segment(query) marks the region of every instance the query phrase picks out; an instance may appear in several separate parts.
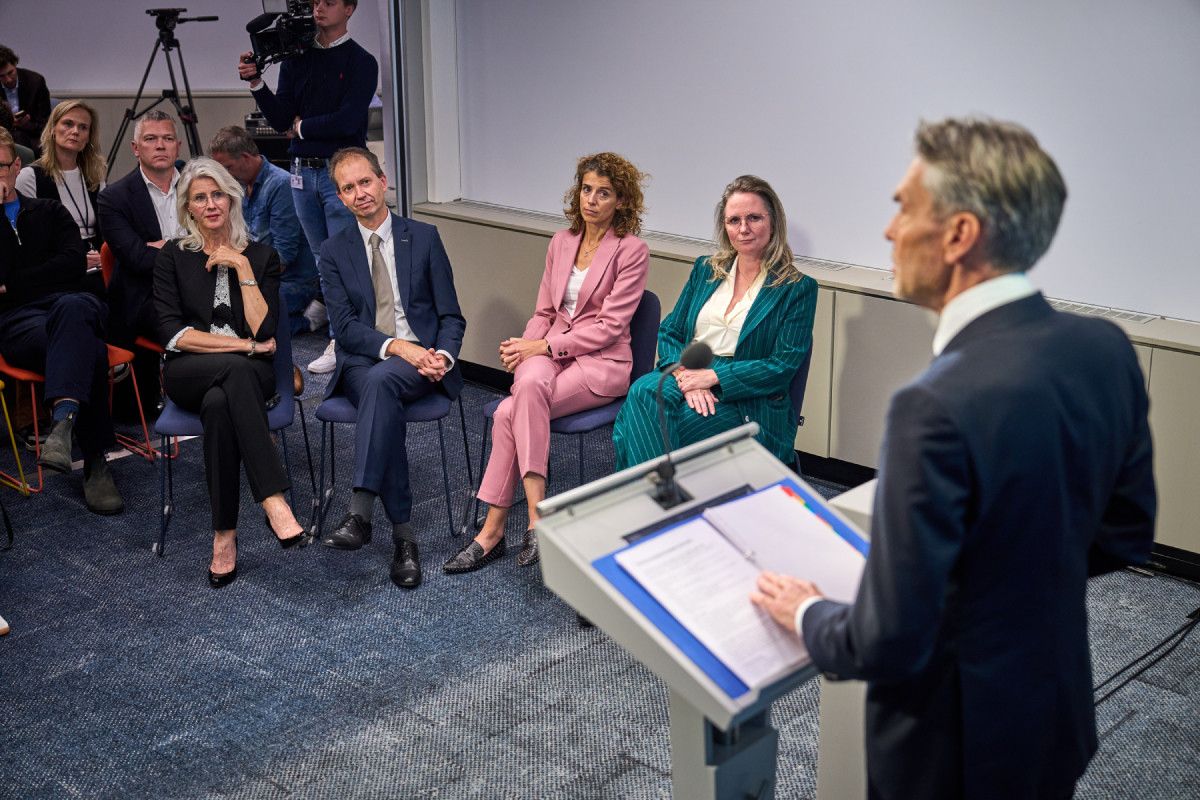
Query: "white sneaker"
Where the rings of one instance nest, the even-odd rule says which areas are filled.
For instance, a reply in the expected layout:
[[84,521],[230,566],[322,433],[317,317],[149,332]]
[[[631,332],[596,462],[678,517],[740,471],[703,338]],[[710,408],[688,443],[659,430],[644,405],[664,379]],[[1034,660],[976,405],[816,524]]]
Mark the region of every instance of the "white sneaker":
[[323,354],[308,364],[307,368],[310,373],[319,374],[332,372],[336,366],[335,343],[331,338]]
[[328,323],[328,317],[325,305],[320,301],[314,299],[307,307],[303,313],[303,315],[308,322],[310,331],[315,331]]

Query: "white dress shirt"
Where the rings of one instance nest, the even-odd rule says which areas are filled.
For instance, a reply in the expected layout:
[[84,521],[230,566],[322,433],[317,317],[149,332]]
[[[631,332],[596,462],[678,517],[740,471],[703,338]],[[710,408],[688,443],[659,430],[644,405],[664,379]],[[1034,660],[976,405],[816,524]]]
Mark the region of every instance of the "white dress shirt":
[[[388,358],[387,348],[394,339],[398,339],[419,344],[419,339],[407,321],[397,283],[395,263],[395,250],[392,244],[392,218],[390,213],[377,230],[370,230],[358,222],[358,228],[363,240],[369,270],[373,261],[373,250],[370,243],[371,236],[376,234],[381,238],[380,251],[386,265],[389,284],[391,286],[395,316],[395,336],[387,339],[380,349],[378,357],[382,360]],[[443,350],[438,350],[447,360],[449,369],[454,366],[455,360],[449,353]]]
[[[956,335],[977,318],[994,309],[1037,293],[1037,289],[1023,272],[1005,274],[980,283],[955,296],[942,310],[933,341],[933,355],[938,356]],[[798,634],[803,635],[802,623],[805,612],[815,603],[826,598],[813,597],[802,602],[795,612],[794,627]]]
[[176,198],[176,188],[180,176],[177,169],[173,169],[173,175],[168,192],[164,193],[156,184],[147,177],[143,169],[139,167],[159,223],[161,235],[164,240],[174,239],[183,236],[186,232],[179,222]]

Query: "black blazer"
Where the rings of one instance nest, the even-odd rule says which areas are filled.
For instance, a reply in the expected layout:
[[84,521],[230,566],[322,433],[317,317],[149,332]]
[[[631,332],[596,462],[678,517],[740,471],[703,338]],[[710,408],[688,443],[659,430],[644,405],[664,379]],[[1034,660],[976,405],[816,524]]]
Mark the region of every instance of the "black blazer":
[[139,167],[135,166],[132,171],[100,192],[97,201],[99,221],[105,240],[117,260],[109,289],[113,317],[124,324],[127,330],[137,331],[139,320],[144,318],[147,306],[152,303],[155,263],[160,251],[145,244],[163,238],[155,211]]
[[924,374],[892,397],[881,458],[869,557],[854,606],[822,600],[807,610],[802,625],[806,645],[816,665],[824,672],[868,681],[866,724],[868,776],[873,798],[1023,798],[1064,796],[1097,748],[1085,600],[1087,576],[1149,558],[1156,510],[1146,392],[1135,353],[1124,333],[1106,321],[1056,312],[1037,294],[982,314],[957,334]]
[[[207,331],[212,321],[217,270],[206,270],[207,255],[201,251],[188,251],[181,248],[177,239],[166,243],[158,254],[154,274],[154,298],[158,320],[158,339],[164,347],[179,331],[188,326]],[[281,266],[276,250],[268,246],[251,242],[243,252],[250,262],[257,282],[269,310],[256,334],[252,334],[246,322],[236,274],[231,268],[229,275],[233,327],[240,337],[264,341],[274,337],[279,313],[279,281]]]
[[42,75],[34,71],[17,67],[18,82],[17,93],[21,109],[30,115],[27,123],[15,126],[13,137],[17,142],[25,145],[40,153],[40,138],[51,111],[50,98],[45,79]]

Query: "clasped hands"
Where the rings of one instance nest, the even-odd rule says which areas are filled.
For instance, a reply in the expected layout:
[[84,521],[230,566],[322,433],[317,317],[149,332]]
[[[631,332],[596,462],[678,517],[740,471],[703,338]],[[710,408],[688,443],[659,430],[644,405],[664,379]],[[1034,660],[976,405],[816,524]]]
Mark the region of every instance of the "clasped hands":
[[711,369],[690,370],[684,367],[678,367],[672,374],[679,388],[683,394],[685,403],[697,413],[703,416],[714,414],[718,400],[711,389],[720,382],[715,371]]
[[519,338],[509,338],[501,341],[499,348],[500,358],[506,370],[512,372],[522,363],[532,357],[546,354],[549,346],[547,340],[543,339],[534,340]]
[[418,373],[430,381],[435,382],[442,380],[449,368],[449,364],[444,355],[431,348],[424,348],[415,343],[399,339],[392,339],[387,348],[388,355],[400,357],[417,369]]

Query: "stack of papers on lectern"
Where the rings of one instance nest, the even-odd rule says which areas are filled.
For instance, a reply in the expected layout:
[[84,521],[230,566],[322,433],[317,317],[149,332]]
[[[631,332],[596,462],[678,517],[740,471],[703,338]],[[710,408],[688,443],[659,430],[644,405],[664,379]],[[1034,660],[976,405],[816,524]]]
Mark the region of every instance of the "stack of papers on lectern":
[[785,484],[777,484],[745,497],[707,510],[698,516],[615,554],[616,562],[749,688],[761,688],[806,663],[809,658],[799,636],[780,627],[748,600],[762,569],[812,580],[830,600],[853,601],[864,564],[863,553],[839,534]]

